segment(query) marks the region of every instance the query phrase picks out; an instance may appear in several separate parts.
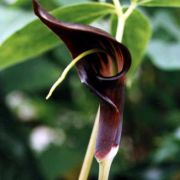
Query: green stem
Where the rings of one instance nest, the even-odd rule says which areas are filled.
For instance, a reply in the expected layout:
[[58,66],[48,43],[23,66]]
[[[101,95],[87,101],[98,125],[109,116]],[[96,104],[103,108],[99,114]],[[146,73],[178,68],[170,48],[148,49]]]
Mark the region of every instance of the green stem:
[[117,31],[116,34],[116,40],[119,40],[117,41],[122,42],[123,35],[124,31],[125,24],[125,20],[123,16],[124,15],[118,17]]
[[90,170],[92,162],[94,155],[95,150],[96,138],[98,129],[99,119],[100,108],[98,108],[98,109],[94,125],[91,135],[90,139],[86,153],[82,167],[79,177],[79,180],[87,180],[88,178],[88,177]]
[[132,1],[131,4],[127,10],[124,14],[124,16],[125,22],[127,19],[132,13],[137,6],[137,5],[136,1]]
[[116,11],[118,15],[118,16],[122,16],[123,14],[123,10],[121,4],[119,0],[113,0],[114,5],[116,9]]
[[122,42],[122,40],[124,32],[125,24],[127,19],[131,14],[136,7],[137,6],[136,1],[137,0],[133,0],[131,3],[131,4],[125,13],[123,13],[123,9],[121,5],[119,0],[113,0],[115,7],[116,12],[118,19],[117,29],[116,34],[116,39],[117,41]]
[[99,175],[98,179],[101,180],[108,180],[110,169],[112,162],[113,161],[103,161],[99,163]]
[[119,148],[119,146],[115,147],[113,147],[110,152],[104,159],[99,161],[99,175],[98,179],[101,180],[108,180],[110,170],[112,162],[113,162],[113,160],[117,153]]
[[117,27],[116,36],[116,40],[120,42],[122,41],[123,34],[124,30],[125,22],[123,11],[123,9],[119,0],[113,0],[113,1],[115,8],[118,19]]

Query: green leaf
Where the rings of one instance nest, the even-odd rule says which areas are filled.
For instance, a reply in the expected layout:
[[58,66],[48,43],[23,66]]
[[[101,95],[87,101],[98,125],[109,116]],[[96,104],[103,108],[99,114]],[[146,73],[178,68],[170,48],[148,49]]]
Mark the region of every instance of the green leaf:
[[62,147],[53,146],[51,145],[46,151],[42,153],[38,159],[39,159],[40,168],[45,177],[49,180],[53,180],[58,178],[57,177],[61,176],[61,177],[70,171],[77,168],[80,163],[82,154],[78,151],[74,149],[70,149],[67,147],[60,146]]
[[0,6],[0,20],[1,24],[0,33],[0,43],[1,43],[13,33],[17,31],[19,29],[26,25],[26,24],[30,22],[34,19],[34,15],[31,13],[18,9],[16,9],[8,8],[4,6]]
[[180,0],[141,0],[137,3],[140,5],[145,6],[150,6],[165,7],[180,7]]
[[129,48],[132,58],[132,64],[129,72],[128,73],[129,82],[134,77],[136,72],[142,61],[144,55],[146,51],[147,46],[151,37],[152,31],[149,21],[146,16],[139,11],[137,10],[135,10],[130,16],[127,21],[125,26],[125,30],[123,38],[123,43]]
[[[0,69],[4,68],[36,56],[60,44],[59,39],[49,30],[38,20],[35,20],[20,30],[15,33],[6,40],[0,47]],[[86,3],[64,7],[58,8],[51,13],[63,21],[77,23],[88,24],[101,17],[110,13],[114,12],[114,6],[106,3]]]
[[30,61],[24,62],[21,64],[5,69],[0,72],[0,75],[1,81],[3,85],[2,87],[5,92],[9,92],[15,90],[26,90],[30,91],[41,90],[45,88],[50,87],[58,77],[61,71],[61,70],[50,62],[47,61],[47,59],[42,58],[40,59],[35,59]]
[[82,3],[90,1],[91,0],[75,0],[77,1],[71,0],[60,0],[62,1],[58,2],[59,4],[64,5],[72,4],[77,3]]
[[150,43],[150,44],[148,53],[151,58],[152,62],[159,68],[165,70],[179,70],[180,68],[180,59],[179,61],[180,53],[180,44],[178,43],[169,43],[158,40],[155,40]]
[[114,13],[111,17],[110,22],[110,31],[112,36],[115,37],[116,36],[117,26],[118,19],[116,15]]

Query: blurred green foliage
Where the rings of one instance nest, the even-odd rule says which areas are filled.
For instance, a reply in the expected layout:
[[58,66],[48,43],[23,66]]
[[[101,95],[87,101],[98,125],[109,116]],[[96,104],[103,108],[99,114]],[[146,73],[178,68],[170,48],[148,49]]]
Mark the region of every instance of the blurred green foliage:
[[[54,37],[55,46],[53,49],[45,48],[47,52],[36,57],[28,57],[28,61],[25,61],[0,71],[0,180],[52,180],[59,179],[72,180],[77,179],[87,145],[98,104],[98,100],[84,87],[80,83],[75,70],[71,72],[61,86],[55,92],[50,100],[46,102],[45,97],[50,87],[71,59],[70,55],[65,46]],[[132,18],[142,18],[142,21],[134,20],[130,19],[129,27],[125,33],[125,42],[127,42],[137,58],[137,67],[133,66],[136,70],[132,76],[134,77],[131,87],[127,87],[123,133],[120,151],[114,161],[110,179],[155,180],[180,180],[180,80],[180,63],[179,59],[180,47],[180,10],[175,8],[146,8],[142,7]],[[19,33],[16,31],[21,29],[36,17],[32,16],[31,1],[21,0],[2,0],[0,7],[0,42],[3,43],[15,32],[15,36]],[[59,6],[70,4],[74,2],[73,0],[54,0],[52,1],[44,0],[43,3],[48,9],[53,9]],[[98,171],[97,163],[94,161],[90,179],[96,179]],[[145,53],[145,44],[147,44],[151,34],[148,26],[152,26],[152,38],[147,49],[145,57],[141,60],[138,56],[142,57],[142,53]],[[7,53],[10,57],[15,57],[18,53],[18,48],[14,45],[15,51]],[[141,27],[144,34],[138,38],[136,29]],[[106,15],[106,11],[100,11],[104,13],[99,15],[90,21],[86,21],[89,23],[101,16]],[[33,35],[29,30],[27,37],[33,42]],[[6,47],[2,53],[2,46],[0,46],[0,57],[2,57]],[[8,64],[6,57],[1,65],[1,60],[0,58],[1,69],[4,62]],[[144,19],[146,25],[146,18],[149,18],[147,26],[142,23]],[[64,18],[73,17],[74,13]],[[107,22],[107,16],[102,20]],[[22,47],[27,48],[26,42]],[[79,0],[78,2],[85,2],[85,0]],[[32,44],[32,49],[37,46]],[[88,20],[88,14],[84,17]],[[136,32],[136,36],[133,36],[133,32]],[[114,22],[112,27],[117,25]],[[83,16],[81,12],[78,16]],[[40,26],[36,20],[36,25]],[[39,52],[39,48],[34,50]],[[43,47],[44,42],[40,43]],[[143,43],[142,48],[138,49]],[[89,13],[92,13],[89,8]]]

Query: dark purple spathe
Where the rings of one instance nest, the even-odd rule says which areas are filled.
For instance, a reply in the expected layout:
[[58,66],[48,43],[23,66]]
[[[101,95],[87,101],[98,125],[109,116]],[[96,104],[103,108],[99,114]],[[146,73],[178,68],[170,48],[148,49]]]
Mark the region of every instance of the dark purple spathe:
[[[99,53],[90,55],[84,58],[77,63],[76,66],[81,82],[85,84],[93,93],[99,97],[100,103],[100,112],[99,127],[97,139],[95,155],[98,159],[102,159],[110,152],[111,148],[117,146],[120,140],[122,125],[123,110],[124,100],[124,87],[125,75],[129,68],[131,63],[131,59],[130,54],[128,50],[125,46],[118,42],[107,33],[97,28],[92,27],[83,25],[62,22],[58,20],[51,15],[42,8],[36,0],[33,0],[33,5],[35,14],[40,18],[42,22],[52,30],[58,37],[62,39],[68,48],[74,58],[85,51],[96,48],[103,51],[105,53]],[[113,75],[114,68],[114,64],[117,68],[117,74]]]

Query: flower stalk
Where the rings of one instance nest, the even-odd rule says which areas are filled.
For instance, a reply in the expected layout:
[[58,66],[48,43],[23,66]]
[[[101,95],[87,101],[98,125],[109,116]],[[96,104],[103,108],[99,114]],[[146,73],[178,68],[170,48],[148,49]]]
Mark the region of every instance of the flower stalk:
[[118,151],[119,147],[117,146],[118,147],[113,147],[111,151],[106,158],[100,161],[99,162],[99,175],[98,179],[101,180],[108,180],[110,170],[112,162]]
[[87,180],[88,178],[88,177],[91,167],[94,155],[96,142],[97,133],[98,129],[99,119],[100,108],[98,108],[97,114],[95,120],[95,121],[92,132],[89,143],[87,149],[85,157],[83,163],[79,177],[79,180]]

